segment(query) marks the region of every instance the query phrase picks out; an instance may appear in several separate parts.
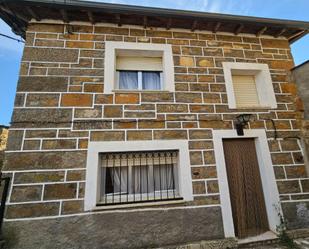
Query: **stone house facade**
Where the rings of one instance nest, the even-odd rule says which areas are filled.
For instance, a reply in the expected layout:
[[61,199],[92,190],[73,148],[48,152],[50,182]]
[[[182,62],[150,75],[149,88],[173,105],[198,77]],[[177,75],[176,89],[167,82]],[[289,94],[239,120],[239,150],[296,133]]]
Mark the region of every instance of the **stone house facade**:
[[[202,28],[202,21],[208,22],[214,17],[206,13],[195,22],[192,12],[184,14],[190,19],[190,29],[186,26],[189,21],[177,22],[177,10],[164,22],[165,26],[157,25],[149,11],[161,15],[163,10],[90,3],[85,14],[82,3],[73,0],[74,9],[67,9],[63,4],[33,1],[22,1],[17,5],[12,1],[10,8],[1,10],[1,16],[19,33],[25,36],[26,42],[23,54],[3,172],[11,176],[12,182],[7,203],[5,233],[14,235],[16,248],[141,248],[180,244],[190,242],[238,237],[232,213],[226,167],[227,141],[240,139],[254,141],[262,196],[265,200],[264,210],[268,218],[267,230],[275,231],[279,221],[277,207],[281,208],[291,230],[308,226],[309,179],[306,172],[299,138],[301,116],[295,105],[297,96],[296,85],[288,80],[289,71],[294,65],[289,43],[304,35],[303,26],[309,27],[308,23],[283,23],[287,28],[278,30],[278,24],[260,19],[250,20],[243,25],[241,17],[234,17],[233,22],[223,15],[215,15],[216,21],[210,28]],[[138,66],[142,68],[154,67],[164,75],[160,77],[161,88],[148,90],[138,83],[139,89],[119,89],[124,76],[114,73],[135,65],[138,57],[146,58]],[[122,188],[120,171],[120,187],[115,198],[115,173],[126,166],[126,174],[147,174],[147,203],[143,197],[146,192],[134,189],[134,201],[126,199],[121,204],[121,192],[127,199],[132,197]],[[235,128],[236,117],[245,113],[252,114],[243,136],[237,135]],[[148,188],[157,188],[148,184],[150,168],[154,179],[160,181],[159,202],[152,196],[149,202]],[[236,89],[235,76],[245,80],[248,88],[255,90],[246,94],[246,88]],[[106,10],[115,17],[111,20],[92,13]],[[166,172],[164,181],[161,174],[157,177],[155,167],[162,164]],[[108,171],[112,176],[112,192],[108,192]],[[18,13],[15,22],[8,18],[11,11]],[[248,76],[253,77],[256,88],[250,88]],[[161,179],[167,189],[162,199]],[[255,107],[238,106],[241,100]],[[236,21],[234,31],[225,31]],[[137,68],[138,82],[144,77]],[[135,202],[135,191],[142,196]],[[147,173],[140,169],[146,165]],[[22,25],[28,17],[26,28]],[[263,28],[256,29],[256,23]],[[145,18],[136,19],[140,15]]]

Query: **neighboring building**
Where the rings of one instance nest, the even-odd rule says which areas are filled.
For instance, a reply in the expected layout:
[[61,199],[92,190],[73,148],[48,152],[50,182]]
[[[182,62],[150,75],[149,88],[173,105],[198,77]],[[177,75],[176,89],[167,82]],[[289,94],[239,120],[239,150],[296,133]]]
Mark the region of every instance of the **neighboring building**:
[[8,134],[8,126],[6,126],[0,125],[0,168],[2,168],[2,166],[4,158],[4,150],[6,149]]
[[300,110],[304,111],[304,119],[302,123],[302,131],[303,145],[306,156],[305,158],[306,158],[307,169],[308,171],[309,163],[309,110],[309,60],[308,60],[303,63],[297,66],[292,69],[292,76],[294,81],[296,82],[298,93],[300,97],[298,107]]
[[[295,108],[296,86],[288,80],[289,71],[294,65],[289,44],[305,35],[309,27],[309,22],[301,22],[108,4],[70,0],[10,0],[1,6],[0,15],[15,31],[26,39],[3,172],[12,176],[4,226],[6,233],[14,234],[14,248],[147,248],[218,239],[237,238],[241,239],[275,230],[280,221],[277,208],[281,205],[290,229],[308,227],[309,179],[306,172],[299,140],[300,133],[299,118]],[[247,130],[240,137],[234,128],[237,115],[252,113]]]

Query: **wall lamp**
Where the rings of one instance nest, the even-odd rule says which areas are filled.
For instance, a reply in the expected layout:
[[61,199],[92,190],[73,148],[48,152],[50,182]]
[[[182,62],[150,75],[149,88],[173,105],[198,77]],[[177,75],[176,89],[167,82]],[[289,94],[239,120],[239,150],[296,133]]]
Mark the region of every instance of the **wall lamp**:
[[244,134],[244,130],[243,130],[244,128],[248,123],[249,122],[252,115],[253,114],[242,114],[236,117],[235,126],[237,133],[238,136],[243,136]]

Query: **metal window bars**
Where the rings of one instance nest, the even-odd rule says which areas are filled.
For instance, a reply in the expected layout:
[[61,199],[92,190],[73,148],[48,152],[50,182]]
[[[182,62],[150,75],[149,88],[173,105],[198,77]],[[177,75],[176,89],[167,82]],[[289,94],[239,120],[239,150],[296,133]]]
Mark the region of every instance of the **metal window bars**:
[[101,174],[100,201],[97,205],[106,205],[125,204],[145,202],[150,202],[176,200],[181,200],[178,190],[178,179],[177,175],[178,171],[178,151],[172,151],[155,151],[133,152],[119,152],[105,153],[101,154]]

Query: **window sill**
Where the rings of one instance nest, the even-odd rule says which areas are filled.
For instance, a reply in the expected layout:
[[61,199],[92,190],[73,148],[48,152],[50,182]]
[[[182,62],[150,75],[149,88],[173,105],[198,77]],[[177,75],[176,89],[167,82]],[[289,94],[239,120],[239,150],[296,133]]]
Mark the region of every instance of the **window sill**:
[[139,90],[135,89],[131,90],[119,89],[114,89],[116,90],[112,90],[112,92],[117,93],[167,93],[171,91],[163,90]]
[[[159,206],[172,205],[179,204],[183,204],[187,202],[184,200],[172,200],[170,201],[163,201],[142,203],[124,204],[119,205],[119,204],[104,206],[105,205],[100,206],[96,206],[96,207],[92,209],[92,211],[107,210],[113,210],[124,209],[140,207],[144,207]],[[100,203],[99,203],[96,205],[100,205]]]

